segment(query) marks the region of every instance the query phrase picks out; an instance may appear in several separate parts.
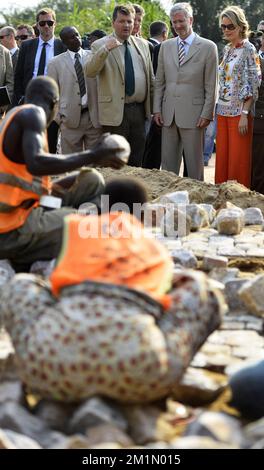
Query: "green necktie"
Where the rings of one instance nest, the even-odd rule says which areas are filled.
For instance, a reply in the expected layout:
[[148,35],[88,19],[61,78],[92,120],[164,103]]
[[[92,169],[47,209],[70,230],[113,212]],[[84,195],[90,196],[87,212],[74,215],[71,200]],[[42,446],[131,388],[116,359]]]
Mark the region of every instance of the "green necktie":
[[134,70],[131,53],[129,49],[129,45],[127,41],[127,40],[124,41],[125,49],[125,94],[129,96],[133,95],[135,91],[135,79]]

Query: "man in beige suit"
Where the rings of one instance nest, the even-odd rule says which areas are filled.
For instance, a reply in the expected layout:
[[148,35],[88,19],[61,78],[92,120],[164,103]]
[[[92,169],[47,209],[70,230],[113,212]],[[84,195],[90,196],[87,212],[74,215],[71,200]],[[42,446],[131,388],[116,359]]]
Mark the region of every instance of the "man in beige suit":
[[[0,87],[6,86],[10,97],[10,100],[12,100],[13,91],[14,83],[13,68],[12,63],[11,56],[8,50],[4,46],[0,45]],[[1,102],[0,104],[0,119],[1,119],[7,108],[7,106],[2,106],[1,108]]]
[[185,154],[188,176],[195,179],[203,180],[203,152],[204,130],[213,119],[217,94],[218,58],[217,49],[214,43],[195,34],[192,29],[193,19],[193,12],[189,3],[183,2],[173,5],[170,14],[171,22],[178,36],[162,43],[159,56],[154,95],[154,118],[156,123],[162,127],[162,168],[179,174],[183,149]]
[[113,13],[113,23],[114,33],[92,43],[92,55],[87,59],[85,70],[88,77],[97,77],[99,121],[105,132],[117,133],[127,138],[131,147],[131,153],[128,164],[141,167],[146,138],[145,127],[145,119],[151,116],[151,100],[153,84],[153,71],[148,44],[140,38],[131,36],[135,15],[134,8],[130,5],[117,5]]
[[82,66],[90,52],[81,48],[81,38],[79,33],[75,27],[64,27],[60,33],[60,37],[63,43],[68,50],[52,59],[48,64],[47,74],[55,80],[59,88],[60,97],[59,102],[59,109],[56,120],[60,126],[61,136],[61,149],[63,154],[77,152],[89,149],[94,145],[102,133],[101,127],[98,121],[97,104],[97,92],[95,79],[85,79]]

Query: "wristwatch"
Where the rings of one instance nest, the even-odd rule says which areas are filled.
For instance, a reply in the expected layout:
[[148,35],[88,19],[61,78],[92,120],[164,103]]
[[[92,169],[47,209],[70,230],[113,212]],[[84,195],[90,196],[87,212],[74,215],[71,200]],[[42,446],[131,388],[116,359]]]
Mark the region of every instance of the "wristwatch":
[[248,110],[244,110],[243,108],[242,112],[243,114],[248,115],[249,113],[249,111]]

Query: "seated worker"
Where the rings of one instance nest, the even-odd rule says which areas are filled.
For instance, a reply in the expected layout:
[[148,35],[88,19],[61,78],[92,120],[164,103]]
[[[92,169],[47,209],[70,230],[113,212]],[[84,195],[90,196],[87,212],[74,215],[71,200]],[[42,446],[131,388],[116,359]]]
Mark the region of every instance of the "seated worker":
[[[11,109],[1,124],[0,131],[0,259],[9,259],[17,270],[23,270],[36,260],[48,260],[57,256],[61,245],[62,230],[64,217],[85,202],[89,201],[99,204],[99,199],[104,187],[104,181],[102,176],[94,170],[86,168],[80,172],[58,181],[52,186],[49,176],[70,172],[83,166],[108,166],[118,170],[125,164],[119,156],[123,149],[121,143],[110,149],[107,145],[104,135],[93,148],[80,153],[56,156],[48,153],[46,130],[55,115],[59,96],[57,85],[52,78],[40,76],[30,81],[26,91],[25,105]],[[50,199],[50,195],[60,197]]]
[[41,396],[62,401],[74,402],[99,394],[122,402],[139,403],[150,402],[167,396],[177,384],[197,351],[212,331],[219,326],[223,303],[221,295],[203,273],[182,270],[174,275],[172,260],[167,250],[159,241],[145,236],[140,221],[131,214],[114,212],[83,217],[74,213],[64,219],[64,234],[62,248],[55,268],[50,277],[50,283],[32,274],[17,274],[1,291],[0,319],[11,337],[14,346],[18,373],[28,390]]

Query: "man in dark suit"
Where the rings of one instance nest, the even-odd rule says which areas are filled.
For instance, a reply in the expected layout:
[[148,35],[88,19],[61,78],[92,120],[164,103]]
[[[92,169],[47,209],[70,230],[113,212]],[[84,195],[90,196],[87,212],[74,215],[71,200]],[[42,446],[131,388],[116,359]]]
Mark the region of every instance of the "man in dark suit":
[[[156,74],[158,57],[158,53],[160,48],[160,44],[164,41],[168,39],[168,27],[166,23],[162,21],[155,21],[150,24],[149,32],[150,36],[148,40],[148,41],[152,43],[154,47],[152,59],[153,63],[153,66],[154,74]],[[159,46],[158,49],[157,46]],[[157,49],[156,53],[155,51]]]
[[[161,163],[161,128],[152,120],[151,124],[147,138],[144,155],[143,162],[143,167],[145,168],[154,169],[152,168],[160,169]],[[150,37],[148,41],[152,43],[153,47],[152,61],[154,74],[156,75],[157,66],[158,62],[158,57],[160,49],[162,42],[168,38],[168,28],[165,22],[161,21],[156,21],[151,23],[149,31]]]
[[[36,14],[36,21],[40,36],[37,38],[27,40],[22,43],[19,51],[19,55],[15,73],[14,92],[14,105],[21,104],[23,101],[26,87],[30,80],[40,75],[46,75],[48,62],[55,56],[59,55],[65,51],[64,47],[60,39],[55,39],[54,34],[56,23],[56,16],[54,10],[47,8],[43,8]],[[53,121],[48,129],[48,137],[49,149],[51,153],[56,153],[58,128],[58,125]]]

